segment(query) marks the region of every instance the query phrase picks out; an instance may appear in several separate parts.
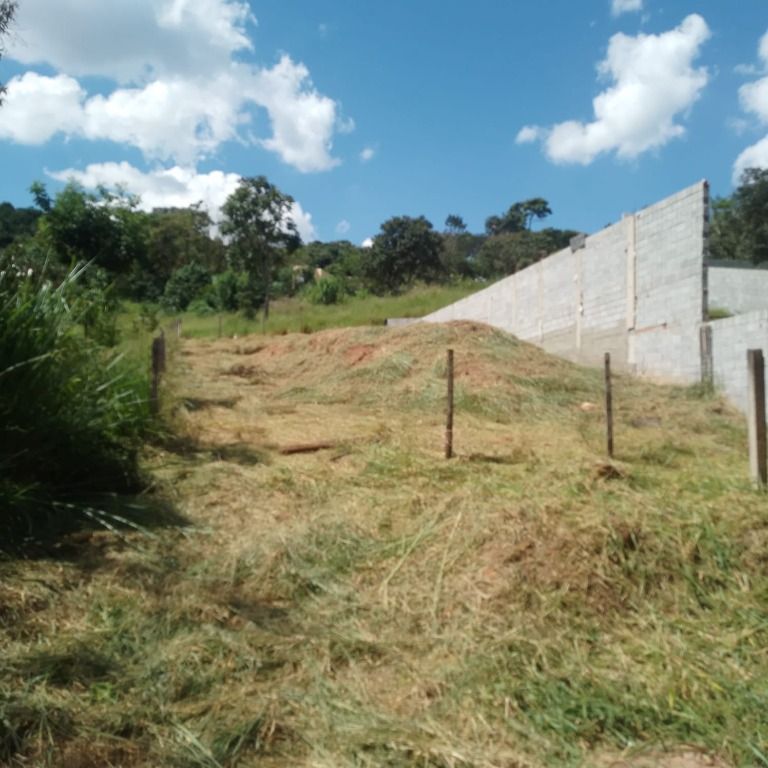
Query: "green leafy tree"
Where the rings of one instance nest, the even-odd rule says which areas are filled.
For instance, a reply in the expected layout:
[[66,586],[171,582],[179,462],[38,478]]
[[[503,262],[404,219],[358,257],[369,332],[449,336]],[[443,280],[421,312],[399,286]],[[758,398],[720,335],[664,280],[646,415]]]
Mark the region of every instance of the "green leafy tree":
[[249,293],[255,296],[259,283],[264,289],[263,305],[265,321],[269,315],[270,290],[276,269],[288,254],[300,247],[301,241],[291,215],[293,198],[283,193],[263,176],[241,179],[237,189],[230,195],[222,208],[223,218],[220,231],[230,239],[230,251],[234,262],[242,266],[249,276]]
[[[13,0],[0,0],[0,59],[4,52],[2,41],[9,29],[17,8],[17,3]],[[0,83],[0,104],[2,104],[2,96],[6,93],[6,89],[2,83]]]
[[531,229],[534,219],[542,220],[553,213],[548,203],[544,198],[532,198],[525,201],[513,203],[502,217],[494,215],[487,218],[485,223],[486,231],[489,236],[504,234],[510,234]]
[[434,281],[446,274],[441,260],[443,245],[442,237],[435,231],[431,223],[423,216],[416,218],[402,216],[391,218],[382,224],[380,233],[374,238],[373,246],[365,251],[363,258],[363,271],[373,291],[380,292],[395,292],[416,280]]
[[467,227],[462,217],[455,214],[450,214],[446,217],[445,224],[445,232],[448,234],[457,235],[466,232]]
[[710,233],[710,255],[716,259],[735,259],[751,261],[755,263],[768,263],[768,169],[751,168],[744,171],[739,186],[730,198],[722,198],[714,200]]
[[63,264],[92,262],[114,274],[127,273],[133,261],[145,259],[147,237],[146,228],[146,215],[137,210],[138,198],[101,189],[95,194],[86,192],[78,183],[70,182],[56,196],[55,200],[51,203],[44,186],[38,182],[32,186],[32,192],[37,204],[44,213],[39,220],[37,236],[44,246],[50,248]]
[[476,268],[479,275],[488,278],[502,277],[523,269],[550,254],[567,247],[571,239],[576,233],[570,230],[546,229],[539,232],[523,231],[511,233],[505,233],[487,238],[477,253]]
[[195,262],[185,265],[176,270],[165,285],[162,301],[163,305],[172,311],[185,311],[192,301],[201,296],[211,283],[211,274],[201,265]]
[[462,232],[454,234],[447,233],[443,235],[443,252],[441,257],[445,271],[449,275],[462,278],[471,278],[477,276],[477,257],[480,249],[487,238],[482,235],[478,235],[466,232]]
[[520,207],[524,217],[526,229],[531,230],[534,219],[541,220],[552,214],[551,208],[546,200],[542,198],[533,198],[527,200],[520,204]]
[[16,240],[33,236],[36,230],[37,220],[40,216],[40,211],[30,208],[15,208],[10,202],[2,202],[0,206],[0,249],[7,247]]

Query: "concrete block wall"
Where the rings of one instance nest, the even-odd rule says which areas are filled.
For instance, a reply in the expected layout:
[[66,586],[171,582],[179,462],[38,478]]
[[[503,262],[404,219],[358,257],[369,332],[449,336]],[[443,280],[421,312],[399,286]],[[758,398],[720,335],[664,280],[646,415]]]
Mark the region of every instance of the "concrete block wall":
[[708,323],[711,330],[712,372],[715,386],[735,405],[742,410],[747,410],[747,349],[762,349],[765,357],[768,358],[768,308]]
[[699,328],[704,314],[703,290],[707,188],[704,181],[586,238],[583,248],[573,251],[568,248],[424,318],[432,323],[461,319],[490,323],[551,352],[586,364],[598,364],[606,351],[611,352],[615,367],[666,380],[689,382],[700,380]]
[[731,314],[739,314],[761,309],[768,309],[768,269],[756,268],[749,264],[737,263],[727,266],[718,263],[708,265],[709,308],[727,309]]
[[708,187],[704,181],[636,214],[636,311],[634,325],[629,338],[631,368],[638,374],[658,379],[681,382],[698,382],[702,374],[699,329],[704,319],[705,254],[708,204]]

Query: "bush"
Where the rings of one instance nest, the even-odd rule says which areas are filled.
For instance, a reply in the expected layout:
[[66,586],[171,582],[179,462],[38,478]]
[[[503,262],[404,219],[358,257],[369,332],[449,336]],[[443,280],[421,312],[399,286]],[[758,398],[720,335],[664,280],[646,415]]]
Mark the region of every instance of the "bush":
[[138,486],[138,450],[150,420],[147,403],[148,386],[146,374],[84,335],[82,323],[90,311],[94,288],[84,292],[79,289],[84,269],[76,269],[57,287],[34,273],[24,272],[0,253],[0,477],[0,527],[5,534],[29,529],[40,514],[52,525],[64,524],[75,508],[61,505],[95,492],[127,491]]
[[239,274],[231,269],[214,276],[211,288],[211,293],[214,305],[219,310],[232,312],[238,310],[238,294],[241,281]]
[[306,289],[306,295],[309,301],[314,304],[331,305],[339,303],[343,300],[347,293],[345,282],[341,278],[334,276],[326,275],[315,282]]
[[174,271],[165,286],[162,302],[165,308],[171,311],[184,311],[194,299],[198,298],[211,283],[211,276],[207,269],[198,263],[190,263]]

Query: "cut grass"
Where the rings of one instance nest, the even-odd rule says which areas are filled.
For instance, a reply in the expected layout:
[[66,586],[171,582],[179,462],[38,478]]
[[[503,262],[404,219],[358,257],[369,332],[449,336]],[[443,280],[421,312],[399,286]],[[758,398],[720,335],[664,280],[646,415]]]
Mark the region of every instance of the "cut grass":
[[[179,411],[179,428],[188,431],[189,452],[153,450],[146,461],[193,525],[147,536],[93,535],[76,561],[5,562],[2,567],[0,753],[10,765],[243,766],[500,768],[611,765],[613,760],[653,750],[660,766],[679,748],[695,746],[685,766],[699,768],[710,753],[733,766],[763,765],[768,751],[768,581],[765,497],[748,485],[743,421],[711,394],[617,378],[615,388],[617,462],[604,461],[601,409],[581,410],[583,402],[600,403],[602,374],[554,359],[504,334],[474,323],[392,329],[367,328],[274,338],[184,342],[177,375],[180,401],[207,405]],[[442,459],[445,347],[456,349],[456,460]],[[333,438],[340,448],[320,454],[281,456],[280,445]],[[232,375],[234,365],[254,369],[259,376]]]

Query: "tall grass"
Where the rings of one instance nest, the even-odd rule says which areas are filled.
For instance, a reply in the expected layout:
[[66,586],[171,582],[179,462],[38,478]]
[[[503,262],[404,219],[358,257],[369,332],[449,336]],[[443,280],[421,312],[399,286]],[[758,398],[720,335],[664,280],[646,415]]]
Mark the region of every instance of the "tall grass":
[[6,535],[38,534],[41,522],[50,529],[67,523],[78,506],[72,502],[96,492],[129,490],[138,483],[137,455],[142,435],[148,424],[146,375],[122,356],[99,346],[82,333],[81,321],[88,311],[90,299],[82,298],[78,284],[84,268],[75,268],[56,286],[41,275],[20,269],[6,258],[0,262],[0,527]]

